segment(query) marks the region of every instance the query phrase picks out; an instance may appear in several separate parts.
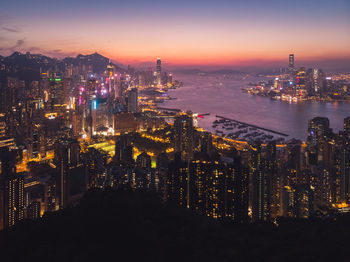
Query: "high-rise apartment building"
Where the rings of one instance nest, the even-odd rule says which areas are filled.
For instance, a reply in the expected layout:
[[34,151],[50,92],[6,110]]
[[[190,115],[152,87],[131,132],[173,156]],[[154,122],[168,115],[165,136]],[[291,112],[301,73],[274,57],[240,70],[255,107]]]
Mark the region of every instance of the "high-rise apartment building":
[[24,219],[24,181],[21,175],[16,173],[15,160],[16,162],[16,153],[13,151],[9,151],[8,148],[2,148],[0,154],[0,230],[10,227],[14,225],[21,220]]
[[182,159],[187,160],[192,158],[193,156],[193,146],[194,134],[193,119],[190,115],[186,114],[176,117],[174,124],[175,140],[175,152],[181,153]]
[[58,191],[59,199],[59,208],[62,209],[67,207],[69,199],[69,177],[70,170],[77,166],[80,161],[80,146],[78,141],[73,139],[61,139],[56,142],[55,147],[55,160],[56,166],[58,170],[57,184],[59,185]]
[[131,139],[129,135],[125,134],[119,136],[117,136],[115,144],[115,159],[118,166],[125,167],[132,167],[134,163],[133,156],[133,147],[131,143]]
[[134,88],[130,90],[127,97],[127,106],[128,112],[135,113],[139,112],[138,111],[138,90],[135,88]]

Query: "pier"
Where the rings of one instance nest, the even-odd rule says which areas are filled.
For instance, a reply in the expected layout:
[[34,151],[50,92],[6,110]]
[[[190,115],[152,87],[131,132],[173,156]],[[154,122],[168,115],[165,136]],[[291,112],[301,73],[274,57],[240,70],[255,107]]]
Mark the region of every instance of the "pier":
[[227,120],[241,124],[251,127],[252,127],[262,130],[272,133],[282,136],[286,137],[290,135],[286,134],[280,132],[265,128],[261,127],[251,124],[250,124],[236,120],[228,118],[222,116],[216,115],[216,117],[222,119]]
[[175,109],[162,107],[158,107],[156,108],[163,111],[176,112],[181,112],[181,110],[179,109]]

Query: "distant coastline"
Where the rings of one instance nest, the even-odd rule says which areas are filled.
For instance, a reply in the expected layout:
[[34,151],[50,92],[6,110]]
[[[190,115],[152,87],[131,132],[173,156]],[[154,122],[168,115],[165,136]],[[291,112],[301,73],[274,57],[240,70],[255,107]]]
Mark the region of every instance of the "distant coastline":
[[[215,115],[220,115],[228,118],[278,131],[289,135],[288,139],[294,138],[305,142],[307,132],[306,129],[309,120],[316,116],[320,116],[327,117],[331,120],[333,128],[336,132],[343,128],[343,119],[347,116],[350,109],[350,103],[343,103],[339,101],[333,103],[306,101],[294,103],[286,103],[287,101],[279,103],[273,99],[266,99],[262,96],[252,95],[248,95],[242,92],[242,87],[249,87],[249,83],[257,83],[260,81],[267,81],[266,77],[250,75],[246,77],[242,76],[207,75],[203,76],[196,74],[176,74],[176,79],[184,84],[175,90],[169,89],[167,93],[170,97],[177,98],[176,100],[166,100],[163,104],[158,106],[169,108],[176,108],[185,112],[189,110],[201,114],[210,113],[210,115],[198,119],[198,126],[210,132],[215,134],[217,129],[213,127],[213,122],[216,120]],[[237,131],[232,130],[228,130],[227,134]],[[218,89],[220,82],[222,85]]]
[[252,95],[257,95],[257,96],[269,98],[274,100],[278,100],[290,103],[291,102],[295,103],[308,102],[308,101],[315,102],[343,102],[350,103],[350,97],[345,99],[338,98],[324,97],[316,97],[312,96],[304,98],[300,97],[294,97],[290,95],[284,95],[278,96],[274,95],[274,96],[267,94],[259,92],[254,91],[252,88],[242,88],[242,92]]

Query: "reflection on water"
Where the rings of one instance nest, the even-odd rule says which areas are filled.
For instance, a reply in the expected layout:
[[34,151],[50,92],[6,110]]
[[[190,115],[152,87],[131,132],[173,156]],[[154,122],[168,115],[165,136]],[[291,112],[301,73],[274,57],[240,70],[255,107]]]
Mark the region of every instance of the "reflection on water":
[[211,113],[203,119],[199,119],[199,126],[212,131],[212,122],[216,119],[214,115],[219,115],[271,129],[288,134],[292,137],[305,140],[306,136],[308,120],[316,116],[324,116],[330,119],[331,126],[336,132],[343,128],[343,119],[350,115],[350,104],[342,102],[329,103],[321,102],[305,102],[296,104],[273,100],[269,98],[257,96],[253,96],[242,92],[240,89],[250,82],[255,82],[262,78],[251,77],[246,79],[240,77],[208,76],[190,75],[176,75],[175,78],[183,82],[184,86],[176,90],[170,90],[169,95],[178,99],[166,101],[163,106],[171,108],[176,108],[184,110],[190,110],[200,113]]

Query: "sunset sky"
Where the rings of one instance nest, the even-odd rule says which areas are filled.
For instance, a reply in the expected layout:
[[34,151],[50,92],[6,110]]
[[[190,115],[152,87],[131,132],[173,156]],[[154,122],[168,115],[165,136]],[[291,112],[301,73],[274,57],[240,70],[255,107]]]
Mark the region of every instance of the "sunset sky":
[[40,53],[61,58],[68,55],[84,54],[98,52],[124,64],[139,64],[145,61],[153,61],[157,56],[172,65],[194,65],[241,66],[278,64],[287,59],[289,53],[295,53],[297,61],[310,64],[318,62],[340,67],[350,65],[350,0],[296,0],[292,1],[274,0],[190,0],[164,1],[152,0],[147,1],[135,0],[123,1],[101,0],[97,1],[85,0],[62,0],[58,1],[48,0],[0,0],[0,55],[7,55],[15,51]]

